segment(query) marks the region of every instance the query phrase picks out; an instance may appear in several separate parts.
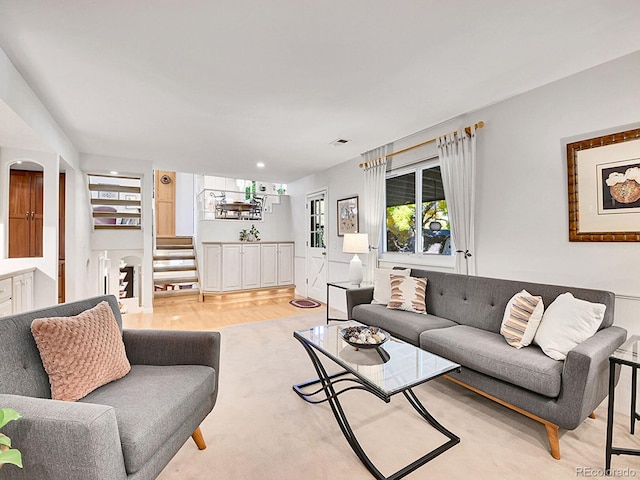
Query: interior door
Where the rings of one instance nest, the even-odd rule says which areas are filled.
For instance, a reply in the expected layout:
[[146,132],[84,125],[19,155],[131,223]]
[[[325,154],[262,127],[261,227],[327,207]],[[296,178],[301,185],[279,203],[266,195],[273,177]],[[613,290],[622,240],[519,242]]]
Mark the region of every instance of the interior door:
[[326,244],[327,226],[326,203],[327,193],[325,189],[324,191],[308,194],[306,208],[308,230],[307,228],[306,255],[306,273],[307,297],[326,303],[327,264],[328,265]]
[[175,188],[175,172],[163,171],[155,171],[155,199],[156,221],[156,237],[175,237],[175,197],[176,193]]

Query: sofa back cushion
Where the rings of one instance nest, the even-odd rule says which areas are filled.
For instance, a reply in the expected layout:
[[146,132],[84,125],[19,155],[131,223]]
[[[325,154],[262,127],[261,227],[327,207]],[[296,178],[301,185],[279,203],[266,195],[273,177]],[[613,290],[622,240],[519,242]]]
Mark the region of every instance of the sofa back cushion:
[[468,325],[499,333],[507,303],[514,295],[522,290],[526,290],[533,295],[541,296],[545,305],[550,305],[561,293],[570,292],[577,298],[606,305],[606,309],[600,329],[612,325],[614,316],[614,293],[606,291],[526,282],[431,271],[412,268],[411,276],[427,277],[426,309],[431,314],[451,320],[459,324]]
[[43,366],[38,348],[31,332],[31,323],[35,318],[72,316],[77,315],[86,310],[94,307],[102,301],[107,301],[112,309],[120,330],[122,329],[122,321],[117,300],[113,295],[90,298],[83,300],[4,317],[0,321],[0,336],[2,343],[0,350],[0,394],[11,394],[43,398],[51,398],[51,392],[49,378]]

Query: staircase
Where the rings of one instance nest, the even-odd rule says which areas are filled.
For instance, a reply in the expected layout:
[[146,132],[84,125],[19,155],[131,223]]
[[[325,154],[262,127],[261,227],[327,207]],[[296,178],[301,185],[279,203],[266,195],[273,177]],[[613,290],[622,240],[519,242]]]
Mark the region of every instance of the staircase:
[[154,298],[166,297],[185,296],[191,295],[195,296],[199,295],[198,271],[196,262],[195,249],[192,237],[156,237],[156,245],[153,260]]

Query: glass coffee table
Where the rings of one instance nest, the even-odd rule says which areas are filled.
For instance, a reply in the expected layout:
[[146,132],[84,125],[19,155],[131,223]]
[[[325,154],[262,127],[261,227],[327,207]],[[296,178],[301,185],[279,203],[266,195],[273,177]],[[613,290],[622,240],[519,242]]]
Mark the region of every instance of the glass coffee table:
[[[440,424],[425,408],[411,388],[453,371],[460,371],[460,365],[394,338],[390,339],[378,347],[357,349],[347,343],[339,333],[343,329],[352,326],[363,326],[360,322],[348,321],[338,325],[321,325],[308,329],[294,331],[294,336],[305,348],[318,375],[317,379],[294,385],[293,389],[305,401],[315,404],[328,402],[339,426],[354,452],[374,477],[380,480],[397,480],[407,475],[460,442],[461,439]],[[429,452],[388,477],[384,476],[375,466],[365,453],[350,426],[344,411],[338,399],[341,394],[356,389],[368,391],[388,404],[392,396],[401,393],[424,420],[450,440]],[[344,369],[332,374],[328,374],[318,356],[318,352]]]

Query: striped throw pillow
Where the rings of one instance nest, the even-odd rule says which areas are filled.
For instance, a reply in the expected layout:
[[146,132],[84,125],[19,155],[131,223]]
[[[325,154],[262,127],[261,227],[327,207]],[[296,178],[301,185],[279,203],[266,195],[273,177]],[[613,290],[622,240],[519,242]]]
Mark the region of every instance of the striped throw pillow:
[[527,346],[532,342],[541,321],[544,311],[544,305],[541,297],[532,295],[524,289],[511,298],[506,307],[500,332],[504,337],[508,344],[518,349]]
[[406,277],[399,275],[391,274],[391,298],[386,307],[390,309],[398,309],[423,314],[427,314],[425,301],[427,280],[426,278]]

